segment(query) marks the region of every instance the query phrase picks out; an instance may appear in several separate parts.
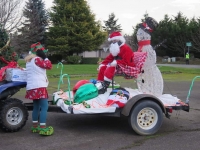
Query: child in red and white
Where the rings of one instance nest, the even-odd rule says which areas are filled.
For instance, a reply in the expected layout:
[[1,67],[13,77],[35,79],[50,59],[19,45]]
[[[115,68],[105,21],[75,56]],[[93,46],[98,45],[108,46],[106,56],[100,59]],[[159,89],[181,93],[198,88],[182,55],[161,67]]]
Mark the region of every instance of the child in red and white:
[[46,70],[50,70],[52,67],[51,61],[46,56],[45,52],[47,52],[42,45],[39,42],[31,45],[31,49],[28,56],[25,57],[27,76],[26,94],[25,98],[32,100],[33,100],[33,104],[32,121],[33,125],[31,129],[32,133],[38,133],[41,135],[52,135],[54,131],[52,126],[46,128],[46,122],[48,106],[48,96],[47,87],[49,82],[48,81],[46,73]]
[[[99,94],[104,94],[107,90],[107,89],[113,78],[116,72],[122,72],[131,76],[136,77],[140,72],[141,67],[142,67],[144,62],[146,58],[146,53],[141,53],[140,57],[137,62],[133,59],[136,59],[135,53],[133,51],[125,42],[125,38],[119,33],[121,32],[114,32],[112,33],[111,33],[108,39],[109,42],[111,42],[109,50],[110,50],[110,54],[102,61],[97,70],[99,71],[98,74],[97,80],[100,81],[101,81],[100,85],[96,84],[96,85],[99,90]],[[117,66],[117,71],[116,69]]]

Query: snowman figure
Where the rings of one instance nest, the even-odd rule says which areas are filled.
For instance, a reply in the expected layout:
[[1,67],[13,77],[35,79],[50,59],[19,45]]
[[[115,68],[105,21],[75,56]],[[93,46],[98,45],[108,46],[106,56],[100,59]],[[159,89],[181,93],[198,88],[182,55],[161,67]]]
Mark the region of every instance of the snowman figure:
[[145,61],[141,72],[138,76],[137,78],[137,82],[138,90],[142,92],[142,93],[151,94],[158,97],[162,95],[163,91],[163,80],[162,75],[156,64],[156,53],[152,46],[151,45],[151,33],[155,30],[158,25],[158,24],[155,19],[149,17],[145,19],[145,22],[141,23],[137,32],[137,38],[139,47],[138,48],[138,52],[145,52],[147,53],[147,57]]

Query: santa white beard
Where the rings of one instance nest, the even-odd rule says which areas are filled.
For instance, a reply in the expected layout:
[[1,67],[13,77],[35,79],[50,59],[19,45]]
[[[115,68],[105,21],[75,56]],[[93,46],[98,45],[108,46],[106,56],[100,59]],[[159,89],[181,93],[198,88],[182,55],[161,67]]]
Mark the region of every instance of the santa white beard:
[[110,52],[113,56],[117,56],[119,54],[120,50],[120,48],[117,42],[116,43],[112,43],[110,46]]

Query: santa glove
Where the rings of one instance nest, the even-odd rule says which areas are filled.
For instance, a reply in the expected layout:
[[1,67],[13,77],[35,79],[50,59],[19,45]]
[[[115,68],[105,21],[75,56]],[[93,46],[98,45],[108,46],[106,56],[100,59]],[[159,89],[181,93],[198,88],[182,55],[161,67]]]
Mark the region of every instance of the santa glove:
[[115,59],[110,65],[111,66],[115,66],[113,67],[117,66],[117,61]]
[[37,56],[42,58],[44,61],[47,57],[43,51],[44,50],[37,50],[36,53]]

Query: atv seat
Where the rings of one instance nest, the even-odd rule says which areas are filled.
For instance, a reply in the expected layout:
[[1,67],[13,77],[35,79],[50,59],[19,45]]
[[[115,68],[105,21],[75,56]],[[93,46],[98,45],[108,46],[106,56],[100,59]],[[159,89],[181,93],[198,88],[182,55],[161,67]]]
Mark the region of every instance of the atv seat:
[[0,86],[7,83],[9,81],[4,80],[2,81],[0,81]]
[[[26,86],[26,82],[10,81],[12,82],[5,81],[7,82],[4,82],[4,84],[1,84],[0,87],[0,94],[7,89],[11,87],[20,86],[25,87]],[[1,83],[2,83],[2,82],[1,81]]]

